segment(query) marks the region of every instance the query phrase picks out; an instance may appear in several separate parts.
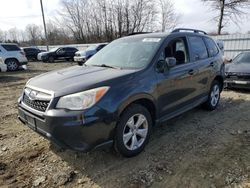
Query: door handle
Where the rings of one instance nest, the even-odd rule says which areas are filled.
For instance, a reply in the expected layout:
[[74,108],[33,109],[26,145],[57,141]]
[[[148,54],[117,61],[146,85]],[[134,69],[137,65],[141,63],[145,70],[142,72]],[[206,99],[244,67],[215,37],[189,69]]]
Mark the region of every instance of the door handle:
[[190,75],[192,75],[196,72],[192,69],[188,71],[189,76]]
[[214,66],[214,62],[211,62],[210,65],[212,68]]

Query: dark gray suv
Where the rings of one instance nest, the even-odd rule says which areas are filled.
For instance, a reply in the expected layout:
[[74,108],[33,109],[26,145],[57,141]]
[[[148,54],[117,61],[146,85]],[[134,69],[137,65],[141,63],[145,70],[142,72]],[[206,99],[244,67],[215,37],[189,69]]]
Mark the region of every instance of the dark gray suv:
[[214,110],[218,104],[223,86],[224,70],[222,55],[218,46],[205,32],[187,29],[178,29],[169,34],[163,33],[140,34],[117,39],[105,47],[82,66],[76,66],[47,73],[33,78],[28,81],[18,102],[19,119],[25,124],[43,136],[65,148],[81,151],[86,151],[105,146],[112,146],[123,155],[128,157],[135,156],[143,150],[151,133],[151,128],[201,104],[208,110]]

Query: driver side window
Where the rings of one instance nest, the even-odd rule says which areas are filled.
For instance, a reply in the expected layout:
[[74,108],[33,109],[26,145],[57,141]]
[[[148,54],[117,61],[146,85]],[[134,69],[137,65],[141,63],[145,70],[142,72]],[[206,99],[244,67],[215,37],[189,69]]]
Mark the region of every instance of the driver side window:
[[178,38],[176,38],[169,42],[167,46],[166,46],[164,50],[161,54],[160,56],[160,60],[164,60],[169,57],[172,57],[176,59],[176,64],[177,66],[183,64],[187,63],[189,62],[189,58],[187,44],[186,38],[182,37]]
[[65,49],[64,48],[60,48],[62,49],[59,49],[57,53],[60,54],[60,55],[65,53]]

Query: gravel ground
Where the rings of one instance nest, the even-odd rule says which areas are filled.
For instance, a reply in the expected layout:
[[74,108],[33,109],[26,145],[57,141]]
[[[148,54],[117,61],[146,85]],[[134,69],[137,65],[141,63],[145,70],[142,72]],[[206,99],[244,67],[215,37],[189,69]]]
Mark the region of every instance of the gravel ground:
[[250,92],[242,91],[223,91],[221,101],[218,109],[212,112],[205,111],[199,107],[169,121],[154,129],[150,142],[141,154],[133,158],[123,158],[111,150],[95,151],[86,154],[65,150],[58,148],[19,122],[17,118],[17,100],[25,84],[28,79],[44,72],[73,65],[69,63],[59,63],[49,64],[32,62],[28,66],[28,70],[8,73],[0,73],[0,187],[165,187],[184,187],[202,187],[206,188],[225,187],[250,187]]

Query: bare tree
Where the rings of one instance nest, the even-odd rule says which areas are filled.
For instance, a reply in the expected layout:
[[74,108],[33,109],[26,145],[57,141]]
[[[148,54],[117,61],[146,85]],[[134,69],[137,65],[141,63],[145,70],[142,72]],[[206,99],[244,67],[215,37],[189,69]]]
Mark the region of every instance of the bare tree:
[[0,30],[0,42],[4,42],[5,40],[4,35],[4,31]]
[[16,28],[12,28],[8,30],[7,34],[9,35],[7,37],[10,43],[11,42],[17,43],[19,41],[20,37],[20,30],[19,30],[15,27]]
[[27,35],[29,42],[30,40],[31,45],[37,45],[39,41],[41,38],[41,28],[38,26],[34,24],[30,24],[28,25],[27,25],[25,30],[26,30]]
[[217,11],[218,13],[218,15],[213,18],[218,22],[218,27],[217,32],[220,36],[222,30],[226,25],[228,22],[233,21],[236,25],[240,20],[241,16],[247,12],[244,12],[245,9],[250,7],[250,3],[249,0],[202,0],[203,2],[208,3],[211,5],[213,11]]
[[[159,30],[159,22],[161,22],[162,30],[166,31],[168,29],[172,28],[176,25],[177,19],[171,0],[91,0],[62,0],[62,9],[60,13],[62,26],[67,26],[75,38],[77,42],[93,42],[110,41],[118,37],[121,37],[130,33],[145,31],[155,31]],[[159,10],[159,1],[161,2],[161,9]]]
[[177,26],[179,18],[179,16],[175,11],[173,2],[170,0],[158,0],[160,12],[160,19],[161,31],[164,32],[171,30]]
[[68,29],[72,31],[73,34],[77,41],[81,42],[85,42],[84,23],[84,12],[86,9],[87,4],[87,0],[63,0],[62,3],[63,9],[60,13],[60,17],[61,15],[63,19],[63,25],[64,25],[69,28]]

